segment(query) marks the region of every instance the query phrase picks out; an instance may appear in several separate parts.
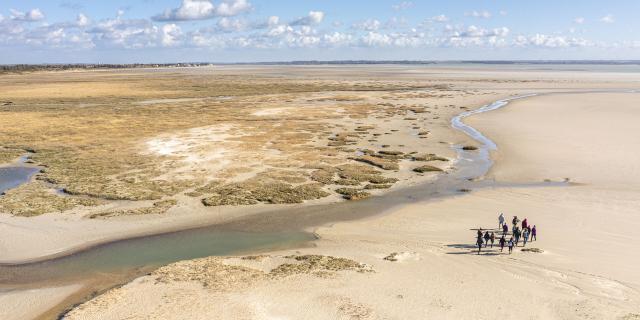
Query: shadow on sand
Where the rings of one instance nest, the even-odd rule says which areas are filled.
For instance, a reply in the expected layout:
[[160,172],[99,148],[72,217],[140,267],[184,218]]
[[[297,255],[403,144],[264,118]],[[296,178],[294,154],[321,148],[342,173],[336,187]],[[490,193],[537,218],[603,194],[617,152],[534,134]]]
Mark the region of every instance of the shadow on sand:
[[[466,244],[451,244],[446,246],[450,248],[461,249],[468,249],[464,251],[457,251],[447,252],[447,254],[456,255],[464,255],[469,254],[478,255],[478,249],[476,245]],[[503,252],[499,252],[499,247],[494,246],[493,248],[489,247],[483,247],[480,252],[480,255],[484,255],[495,256],[503,254],[508,254],[508,249]]]

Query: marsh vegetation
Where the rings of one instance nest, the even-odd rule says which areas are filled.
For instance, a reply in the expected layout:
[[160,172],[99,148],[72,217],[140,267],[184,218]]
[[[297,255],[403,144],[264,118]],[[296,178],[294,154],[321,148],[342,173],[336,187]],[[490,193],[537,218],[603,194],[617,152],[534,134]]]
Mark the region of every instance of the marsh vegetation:
[[[31,163],[42,168],[35,180],[9,192],[0,199],[0,212],[26,216],[65,211],[81,206],[91,207],[113,202],[121,203],[117,209],[98,209],[87,216],[95,218],[164,213],[177,203],[192,198],[206,206],[299,203],[333,196],[359,200],[370,195],[370,191],[387,189],[400,180],[396,177],[404,162],[447,160],[434,154],[415,155],[431,141],[417,142],[429,133],[422,125],[435,110],[415,99],[433,98],[434,94],[422,94],[422,90],[449,90],[440,86],[409,81],[300,79],[296,78],[243,77],[238,75],[197,72],[125,70],[121,71],[59,72],[2,75],[0,79],[0,101],[8,102],[0,106],[0,163],[10,162],[29,150]],[[396,143],[401,134],[410,136],[417,141]]]

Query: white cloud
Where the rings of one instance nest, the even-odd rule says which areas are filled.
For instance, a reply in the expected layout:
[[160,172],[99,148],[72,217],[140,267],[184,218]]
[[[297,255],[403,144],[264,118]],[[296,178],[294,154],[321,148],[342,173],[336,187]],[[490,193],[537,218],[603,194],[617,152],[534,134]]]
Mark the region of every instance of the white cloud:
[[435,16],[429,19],[431,21],[440,23],[444,23],[449,21],[449,19],[446,15],[442,14]]
[[10,10],[11,14],[10,18],[13,20],[20,21],[31,22],[43,20],[45,17],[43,13],[40,9],[36,8],[26,12],[22,12],[17,10],[11,9]]
[[222,16],[234,16],[250,10],[252,7],[248,1],[244,0],[224,0],[218,7],[216,10],[217,15]]
[[383,27],[387,29],[393,29],[405,27],[408,25],[408,21],[406,18],[402,17],[391,17],[390,19],[385,22]]
[[585,18],[583,17],[576,17],[573,21],[574,23],[579,24],[583,24],[585,22]]
[[503,27],[491,29],[487,29],[473,25],[466,28],[459,27],[455,27],[448,25],[445,29],[451,37],[462,38],[474,38],[491,37],[495,36],[500,37],[507,37],[510,31],[507,27]]
[[324,19],[325,14],[321,11],[310,11],[308,15],[305,17],[300,18],[295,20],[290,23],[290,25],[295,26],[313,25],[320,24]]
[[90,19],[85,15],[81,13],[77,15],[76,24],[81,27],[83,27],[89,25],[90,21]]
[[279,24],[280,18],[277,16],[270,16],[267,22],[268,26],[275,26]]
[[457,47],[480,46],[499,47],[508,45],[506,38],[510,32],[509,28],[504,27],[489,29],[472,25],[467,27],[447,25],[444,30],[444,37],[436,40],[440,45]]
[[217,7],[209,0],[182,0],[181,6],[173,9],[168,9],[163,13],[151,18],[157,21],[179,21],[202,20],[209,19],[220,16],[225,17],[234,16],[247,11],[252,8],[251,4],[245,0],[225,0]]
[[604,23],[614,23],[615,21],[614,16],[611,14],[607,14],[607,15],[601,18],[600,21]]
[[491,13],[485,10],[483,11],[476,11],[466,12],[465,15],[477,18],[481,18],[488,19],[492,17]]
[[363,36],[361,40],[361,41],[365,46],[372,47],[376,47],[387,46],[391,44],[392,43],[392,39],[386,34],[379,33],[375,32],[370,32]]
[[393,5],[392,4],[392,8],[397,11],[402,10],[408,9],[414,6],[414,3],[410,1],[404,1],[397,4]]
[[180,7],[173,9],[167,9],[163,14],[153,17],[154,20],[163,21],[176,21],[195,20],[208,19],[214,17],[215,9],[214,4],[207,0],[183,0]]
[[314,24],[318,24],[322,22],[324,18],[324,12],[318,11],[310,11],[309,16],[309,17]]
[[178,40],[179,38],[182,34],[181,28],[175,24],[167,24],[162,27],[162,45],[166,47],[175,46],[178,44]]
[[508,14],[508,12],[504,10],[500,10],[499,13],[501,16],[507,16]]
[[219,29],[220,30],[226,32],[237,32],[245,30],[249,27],[247,22],[243,20],[224,17],[219,20],[216,24],[216,25]]
[[[413,27],[401,18],[390,18],[389,21],[370,19],[354,23],[350,29],[344,29],[342,24],[329,25],[318,27],[325,19],[325,12],[313,11],[295,21],[283,21],[277,16],[264,16],[260,18],[222,16],[250,10],[248,1],[224,1],[184,0],[181,7],[169,11],[167,16],[178,21],[203,18],[208,16],[219,18],[213,23],[207,23],[207,27],[197,28],[182,26],[177,22],[158,23],[147,19],[124,19],[121,11],[115,18],[93,21],[82,13],[66,22],[49,24],[45,23],[28,23],[40,15],[13,11],[11,17],[0,17],[0,45],[13,44],[69,49],[96,48],[186,48],[191,47],[214,48],[245,48],[260,49],[345,47],[402,48],[467,47],[490,48],[506,47],[521,48],[531,47],[555,49],[589,47],[607,48],[638,47],[638,43],[609,42],[597,43],[576,37],[583,30],[573,28],[563,33],[523,35],[512,36],[508,27],[490,28],[482,26],[482,21],[474,21],[476,25],[446,24],[451,20],[443,14],[432,17]],[[491,17],[489,13],[477,12],[468,16]],[[584,18],[575,18],[574,23],[579,24],[584,22]],[[223,3],[228,5],[220,12]],[[188,2],[196,6],[184,6]]]
[[157,46],[161,31],[160,29],[148,20],[142,19],[135,19],[129,20],[118,17],[115,19],[109,19],[101,21],[94,27],[87,31],[93,36],[95,41],[105,46],[112,46],[132,49]]
[[342,33],[338,32],[334,32],[332,33],[323,35],[323,41],[329,46],[341,46],[348,45],[352,42],[353,38],[354,37],[350,34]]
[[530,46],[549,48],[583,47],[594,45],[592,42],[581,38],[569,38],[564,36],[556,35],[535,34],[531,36],[525,36],[521,35],[517,36],[514,40],[514,45],[523,47]]
[[352,25],[353,28],[368,31],[375,31],[379,29],[381,25],[380,21],[376,19],[370,19],[363,21]]

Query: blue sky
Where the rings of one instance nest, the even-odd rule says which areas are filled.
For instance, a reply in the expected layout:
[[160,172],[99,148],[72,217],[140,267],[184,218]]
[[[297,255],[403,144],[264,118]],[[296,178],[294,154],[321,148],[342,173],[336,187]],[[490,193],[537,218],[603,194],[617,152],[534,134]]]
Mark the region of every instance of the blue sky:
[[640,1],[552,0],[453,0],[429,1],[291,0],[277,1],[255,0],[34,0],[0,0],[0,64],[25,63],[69,63],[73,62],[104,63],[205,61],[216,62],[244,62],[298,60],[387,59],[445,60],[500,59],[640,59]]

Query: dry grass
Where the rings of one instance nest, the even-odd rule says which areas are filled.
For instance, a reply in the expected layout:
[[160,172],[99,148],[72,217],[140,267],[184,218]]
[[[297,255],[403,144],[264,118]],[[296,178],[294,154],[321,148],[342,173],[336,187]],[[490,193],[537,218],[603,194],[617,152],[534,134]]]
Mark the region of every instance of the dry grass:
[[[15,189],[1,201],[0,211],[24,215],[67,210],[80,205],[91,205],[110,200],[157,201],[182,194],[200,198],[205,205],[248,205],[260,203],[296,203],[328,196],[327,190],[333,185],[358,186],[365,183],[387,185],[397,182],[371,166],[386,170],[398,170],[398,163],[405,155],[391,151],[369,153],[361,157],[349,159],[371,135],[380,136],[382,131],[369,122],[396,116],[404,117],[408,111],[427,110],[421,106],[399,107],[392,103],[380,103],[379,99],[385,95],[402,98],[407,91],[425,87],[417,82],[389,82],[362,80],[343,81],[288,78],[251,77],[199,72],[126,70],[114,72],[63,72],[0,76],[0,117],[0,163],[12,161],[29,150],[34,163],[44,168],[41,178],[45,184]],[[178,143],[187,150],[163,154],[149,152],[148,141],[159,140]],[[154,213],[162,210],[152,206],[129,212],[105,212],[105,216]],[[52,187],[63,189],[69,195],[63,196],[52,192]],[[31,210],[16,201],[27,196]],[[225,136],[221,141],[213,139],[216,135]],[[307,166],[312,163],[321,164],[313,168]],[[253,115],[260,110],[264,115]]]
[[14,148],[5,148],[0,146],[0,164],[12,162],[18,158],[26,152],[25,150]]
[[342,195],[345,199],[350,200],[359,200],[363,199],[368,198],[371,194],[365,191],[359,189],[353,188],[340,188],[335,190],[336,192],[337,193]]
[[256,179],[251,179],[243,182],[226,184],[218,186],[212,189],[212,194],[203,199],[202,203],[207,206],[236,205],[246,205],[262,203],[277,204],[282,204],[301,203],[306,200],[312,200],[325,197],[330,194],[322,190],[322,184],[312,183],[295,186],[281,182]]
[[424,154],[420,155],[416,155],[412,156],[412,160],[417,161],[422,161],[426,162],[433,161],[449,161],[449,159],[435,155],[436,154]]
[[145,207],[125,210],[117,210],[104,212],[93,214],[89,216],[90,219],[101,218],[105,218],[121,216],[143,215],[156,214],[163,214],[178,203],[175,199],[167,199],[169,200],[164,200],[153,203],[153,205],[149,207]]
[[437,167],[428,165],[424,165],[413,169],[413,171],[420,173],[431,172],[438,172],[443,171],[443,170]]
[[5,195],[0,196],[0,212],[3,212],[18,216],[28,217],[35,216],[50,212],[62,212],[80,206],[93,206],[103,203],[101,200],[81,197],[61,196],[56,194],[44,183],[40,181],[30,182],[17,188],[7,191]]
[[320,271],[331,271],[329,272],[346,271],[369,272],[372,270],[367,266],[350,259],[319,255],[306,255],[296,256],[287,256],[286,258],[295,260],[295,263],[288,263],[282,264],[270,271],[270,276],[277,277],[281,277],[299,274],[314,273]]
[[[293,255],[277,258],[286,261],[267,272],[247,266],[234,264],[237,258],[230,258],[210,257],[178,262],[160,268],[150,274],[154,280],[159,283],[180,282],[197,282],[209,290],[220,291],[247,287],[258,281],[273,280],[300,274],[309,274],[320,276],[348,271],[361,273],[374,272],[371,267],[353,260],[344,258],[320,255]],[[250,257],[242,257],[238,260],[246,262],[259,262],[265,259],[274,258],[267,256],[254,256]]]
[[363,188],[366,189],[370,189],[368,190],[375,189],[387,189],[392,187],[392,184],[368,184]]
[[354,158],[354,160],[372,165],[373,166],[378,167],[385,170],[399,170],[399,165],[394,161],[375,157],[367,155],[364,156],[356,158]]

